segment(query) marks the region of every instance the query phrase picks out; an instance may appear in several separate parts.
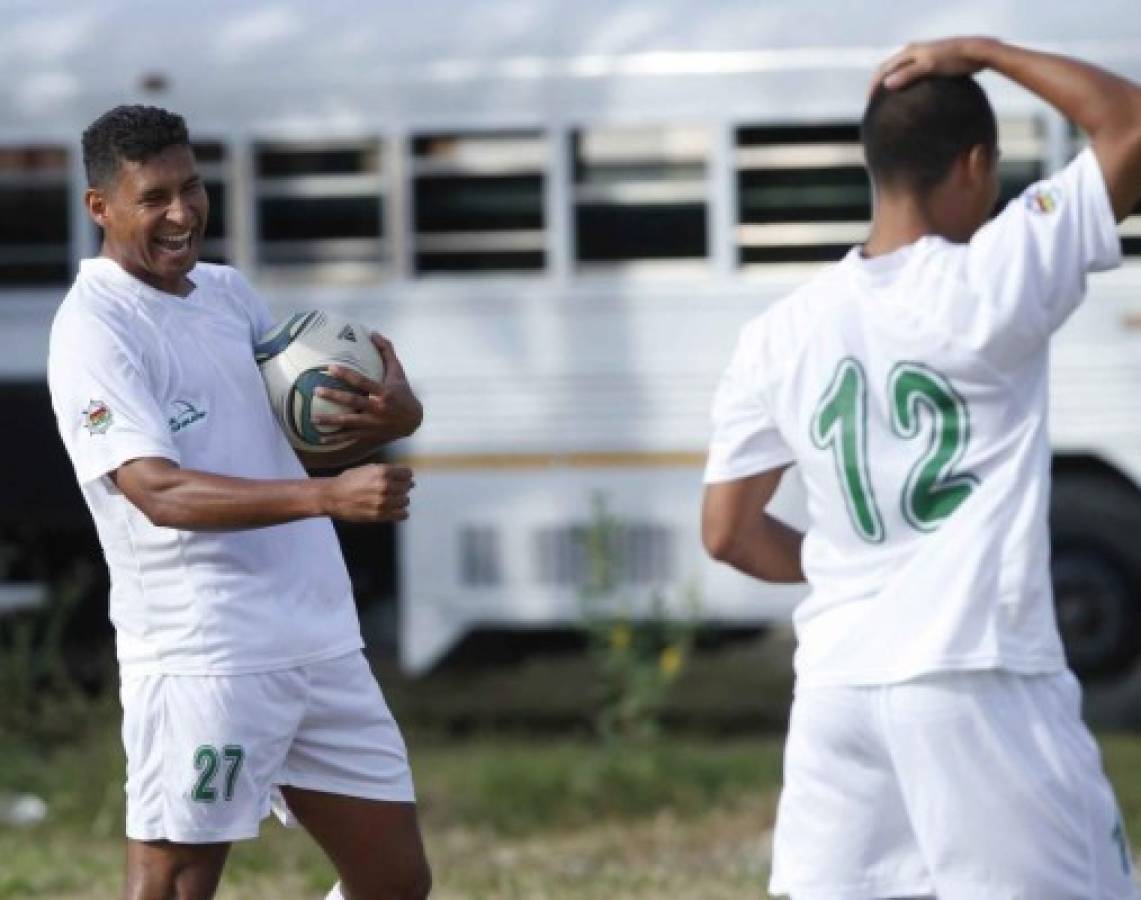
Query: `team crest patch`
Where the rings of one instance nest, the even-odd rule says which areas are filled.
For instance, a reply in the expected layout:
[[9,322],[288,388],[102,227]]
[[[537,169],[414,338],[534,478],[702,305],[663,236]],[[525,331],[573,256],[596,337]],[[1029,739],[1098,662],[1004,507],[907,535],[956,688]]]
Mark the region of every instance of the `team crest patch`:
[[92,400],[83,411],[83,426],[91,435],[103,434],[109,429],[113,421],[112,409],[104,402],[99,400]]
[[1030,211],[1043,215],[1053,213],[1061,203],[1061,190],[1055,186],[1042,184],[1031,187],[1024,195],[1024,202]]

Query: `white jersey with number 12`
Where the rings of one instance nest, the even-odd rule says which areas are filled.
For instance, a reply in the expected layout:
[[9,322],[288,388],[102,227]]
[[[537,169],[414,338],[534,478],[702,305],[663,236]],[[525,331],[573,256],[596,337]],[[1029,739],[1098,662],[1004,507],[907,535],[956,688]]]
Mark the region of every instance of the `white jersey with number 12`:
[[1051,456],[1047,432],[1048,343],[1085,294],[1086,274],[1119,264],[1120,246],[1106,186],[1095,156],[1088,149],[1055,177],[1031,187],[964,245],[929,236],[886,256],[865,259],[858,248],[746,325],[716,395],[706,483],[736,480],[795,462],[806,486],[809,516],[802,563],[812,591],[794,612],[800,684],[885,684],[936,671],[995,668],[1025,673],[1056,671],[1065,665],[1052,605],[1047,522]]

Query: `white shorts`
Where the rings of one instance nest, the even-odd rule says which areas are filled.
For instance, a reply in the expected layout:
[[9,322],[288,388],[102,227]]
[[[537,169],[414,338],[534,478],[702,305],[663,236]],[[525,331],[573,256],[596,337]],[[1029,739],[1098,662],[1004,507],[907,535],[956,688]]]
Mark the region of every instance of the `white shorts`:
[[136,840],[168,840],[181,843],[225,842],[256,837],[261,821],[280,800],[275,788],[282,785],[376,800],[413,802],[414,794],[404,741],[362,653],[356,652],[335,659],[272,673],[229,676],[148,675],[125,678],[122,683],[123,739],[127,757],[127,837]]
[[1026,677],[1000,671],[943,673],[898,685],[799,689],[795,698],[785,754],[785,774],[775,833],[771,893],[801,900],[872,900],[936,895],[941,900],[1121,900],[1138,896],[1132,880],[1130,852],[1111,787],[1103,772],[1098,748],[1080,717],[1080,688],[1070,672]]

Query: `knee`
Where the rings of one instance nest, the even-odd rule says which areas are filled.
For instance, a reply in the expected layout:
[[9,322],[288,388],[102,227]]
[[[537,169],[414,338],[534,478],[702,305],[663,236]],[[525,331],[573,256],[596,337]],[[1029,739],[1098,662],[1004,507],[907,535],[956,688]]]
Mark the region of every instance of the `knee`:
[[416,880],[407,896],[407,900],[426,900],[431,892],[432,884],[432,878],[431,871],[426,863],[421,867]]
[[425,900],[429,897],[432,886],[431,870],[425,861],[416,865],[401,867],[396,870],[389,870],[383,882],[372,886],[366,890],[355,890],[349,891],[342,885],[341,889],[345,900]]
[[428,863],[424,862],[406,873],[395,893],[391,894],[391,900],[426,900],[429,896],[432,886],[432,876]]

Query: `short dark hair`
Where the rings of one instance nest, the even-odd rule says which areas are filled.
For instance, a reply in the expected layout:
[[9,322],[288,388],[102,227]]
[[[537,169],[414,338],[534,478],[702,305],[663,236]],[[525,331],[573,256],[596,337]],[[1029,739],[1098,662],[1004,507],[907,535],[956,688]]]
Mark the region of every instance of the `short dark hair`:
[[984,91],[971,76],[929,76],[915,81],[900,89],[889,89],[879,84],[870,98],[861,123],[861,136],[868,168],[874,183],[925,194],[944,179],[955,160],[974,146],[983,145],[993,154],[997,152],[997,125],[993,109]]
[[189,145],[189,135],[184,119],[178,115],[157,107],[140,105],[120,105],[103,114],[84,131],[82,138],[84,164],[89,187],[105,187],[115,180],[122,161],[143,162],[157,155],[171,145]]

